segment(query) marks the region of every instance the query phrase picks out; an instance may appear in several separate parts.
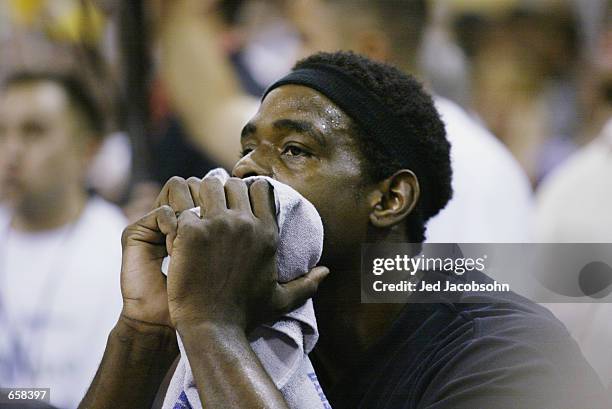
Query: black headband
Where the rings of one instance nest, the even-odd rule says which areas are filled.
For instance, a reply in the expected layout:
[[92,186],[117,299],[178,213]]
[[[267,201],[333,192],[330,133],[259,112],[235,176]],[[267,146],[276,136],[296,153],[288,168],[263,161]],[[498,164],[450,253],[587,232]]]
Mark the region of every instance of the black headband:
[[[302,85],[313,89],[323,94],[333,102],[349,116],[360,128],[379,142],[386,154],[392,157],[401,157],[400,164],[404,166],[409,165],[419,179],[421,188],[421,196],[425,209],[429,208],[427,195],[423,188],[426,184],[427,173],[420,169],[419,162],[413,159],[425,153],[414,129],[406,125],[391,112],[380,98],[348,74],[333,66],[322,64],[310,64],[310,65],[294,70],[267,88],[262,97],[262,101],[274,89],[283,85]],[[410,139],[411,143],[406,144],[406,138]]]
[[393,143],[399,138],[406,137],[406,132],[401,123],[386,107],[379,97],[367,89],[349,75],[332,66],[321,64],[312,64],[306,67],[294,70],[267,88],[263,95],[262,100],[274,89],[280,86],[290,84],[307,86],[321,93],[327,97],[346,113],[350,117],[368,134],[376,137],[386,150],[392,151],[402,144]]

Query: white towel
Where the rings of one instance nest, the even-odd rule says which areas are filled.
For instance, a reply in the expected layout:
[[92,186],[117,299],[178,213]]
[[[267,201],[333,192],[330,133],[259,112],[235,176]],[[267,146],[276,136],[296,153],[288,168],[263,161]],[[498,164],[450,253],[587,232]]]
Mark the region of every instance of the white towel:
[[[309,409],[331,407],[320,387],[308,356],[317,342],[318,334],[312,300],[308,300],[304,305],[284,316],[272,325],[263,325],[255,329],[249,336],[250,345],[266,370],[291,407]],[[322,252],[323,242],[323,228],[320,217],[312,204],[290,187],[270,178],[257,176],[246,178],[245,182],[249,185],[258,179],[264,179],[273,185],[279,234],[277,257],[279,281],[286,282],[305,274],[318,263]],[[162,409],[202,408],[183,345],[179,336],[179,345],[181,357],[168,389]],[[218,177],[224,184],[230,176],[224,169],[216,169],[209,172],[205,177]],[[162,271],[167,272],[168,258],[163,262]],[[199,208],[191,209],[199,213]]]

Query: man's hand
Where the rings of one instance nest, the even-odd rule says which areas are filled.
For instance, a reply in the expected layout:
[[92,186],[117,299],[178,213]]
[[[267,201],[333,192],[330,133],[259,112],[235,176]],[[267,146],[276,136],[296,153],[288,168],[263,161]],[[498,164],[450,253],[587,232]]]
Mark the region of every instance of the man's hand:
[[122,316],[142,323],[165,326],[171,326],[166,285],[166,278],[161,272],[161,265],[163,258],[172,252],[172,243],[176,235],[177,223],[176,213],[194,207],[193,199],[186,181],[179,177],[170,179],[163,188],[155,203],[156,209],[129,226],[124,230],[122,238],[123,253],[122,258],[121,287],[124,303]]
[[173,178],[165,185],[157,199],[154,210],[125,229],[122,237],[123,255],[122,259],[121,286],[124,303],[121,317],[109,337],[106,350],[98,371],[80,407],[85,409],[107,409],[150,408],[163,380],[179,352],[175,330],[171,326],[165,277],[161,271],[161,264],[164,257],[172,252],[172,243],[176,235],[177,225],[176,212],[195,207],[186,181],[180,178]]
[[244,332],[262,323],[271,321],[301,305],[316,292],[319,283],[329,271],[323,267],[316,268],[304,276],[285,284],[278,283],[275,257],[277,248],[278,232],[276,221],[274,199],[271,185],[265,181],[255,181],[249,188],[241,179],[231,178],[224,186],[217,178],[207,178],[202,181],[192,178],[188,181],[196,205],[201,207],[201,218],[192,212],[184,212],[179,215],[168,276],[168,291],[169,309],[172,323],[180,332],[181,328],[201,324],[238,328]]

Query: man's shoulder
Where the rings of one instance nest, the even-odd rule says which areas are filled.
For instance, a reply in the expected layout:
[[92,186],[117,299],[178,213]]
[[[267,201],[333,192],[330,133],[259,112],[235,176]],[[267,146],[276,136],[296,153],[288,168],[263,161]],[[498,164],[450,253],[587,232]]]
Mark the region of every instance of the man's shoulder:
[[593,369],[588,365],[576,343],[562,324],[546,309],[534,303],[516,296],[489,303],[457,304],[453,305],[458,318],[470,323],[469,334],[445,340],[431,357],[430,368],[424,376],[428,380],[429,399],[437,399],[448,394],[454,407],[485,407],[476,405],[497,405],[501,408],[519,407],[564,408],[574,408],[591,400],[594,404],[604,398],[603,388]]
[[513,293],[502,296],[493,296],[490,301],[473,303],[458,304],[457,308],[462,317],[473,321],[474,327],[474,341],[493,338],[507,343],[516,342],[525,345],[536,345],[543,342],[547,345],[554,341],[572,343],[570,334],[560,321],[547,309],[531,301]]
[[[540,343],[549,344],[553,342],[574,343],[570,335],[561,322],[547,309],[533,302],[514,293],[510,292],[502,294],[478,294],[466,293],[452,299],[442,299],[437,303],[433,303],[428,307],[431,312],[426,322],[428,325],[439,326],[437,346],[443,349],[448,345],[457,350],[467,346],[481,345],[493,340],[497,346],[513,344],[530,345],[536,347]],[[409,324],[411,319],[406,313],[402,319]],[[484,352],[484,350],[475,349],[473,353]]]

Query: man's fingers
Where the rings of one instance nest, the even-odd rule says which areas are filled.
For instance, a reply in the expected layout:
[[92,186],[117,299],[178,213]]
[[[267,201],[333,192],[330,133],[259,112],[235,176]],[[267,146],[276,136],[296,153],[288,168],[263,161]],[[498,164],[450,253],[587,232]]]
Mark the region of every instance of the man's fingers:
[[136,222],[134,224],[153,231],[159,233],[167,234],[173,230],[176,231],[176,217],[172,208],[167,205],[163,205],[148,213]]
[[188,209],[195,207],[195,205],[188,186],[186,181],[181,178],[177,178],[176,182],[170,185],[168,196],[169,200],[169,204],[175,212],[181,212]]
[[157,217],[157,222],[159,229],[166,237],[166,245],[167,253],[170,254],[172,253],[172,248],[174,240],[176,236],[178,223],[175,211],[171,207],[166,205],[160,208]]
[[125,230],[130,234],[132,239],[156,244],[160,244],[164,242],[164,236],[166,236],[167,251],[170,252],[172,247],[167,244],[173,241],[176,235],[177,225],[177,219],[174,211],[169,205],[164,205],[150,212],[134,223],[135,228],[129,228]]
[[180,177],[174,176],[164,186],[157,199],[154,205],[157,207],[165,205],[169,205],[176,212],[178,212],[195,207],[194,201],[192,197],[191,192],[186,180]]
[[268,223],[276,223],[276,206],[275,204],[273,188],[271,184],[265,180],[257,180],[251,184],[249,191],[253,213],[256,217]]
[[243,212],[251,213],[251,208],[248,191],[248,188],[245,182],[237,178],[230,178],[225,184],[225,192],[227,203],[227,207],[230,209],[237,210]]
[[280,312],[284,314],[294,310],[305,303],[308,299],[313,297],[317,290],[319,285],[329,273],[329,268],[320,266],[314,268],[304,276],[283,284],[279,284],[279,290],[278,295],[275,301],[276,306]]
[[224,186],[218,178],[214,177],[210,177],[202,180],[199,190],[198,195],[200,203],[202,217],[212,216],[212,215],[227,210]]
[[182,212],[178,217],[177,224],[177,236],[187,241],[193,240],[196,236],[200,230],[202,226],[202,219],[195,213],[191,211]]
[[195,177],[191,177],[186,180],[191,195],[194,202],[195,206],[199,206],[201,205],[199,197],[199,192],[201,181],[202,179]]

